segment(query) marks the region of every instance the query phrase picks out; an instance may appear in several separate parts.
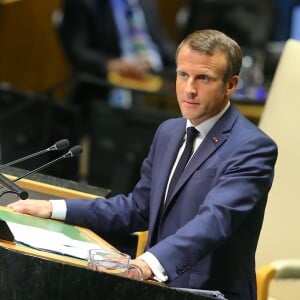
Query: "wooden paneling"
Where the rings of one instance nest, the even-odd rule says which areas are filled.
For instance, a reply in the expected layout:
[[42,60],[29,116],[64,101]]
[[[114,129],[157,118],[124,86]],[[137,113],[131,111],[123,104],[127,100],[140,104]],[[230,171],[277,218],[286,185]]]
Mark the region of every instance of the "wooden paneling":
[[162,24],[166,29],[167,32],[172,39],[177,42],[180,39],[178,29],[176,25],[176,16],[179,9],[180,8],[188,3],[188,0],[157,0],[162,22]]
[[60,0],[24,0],[5,5],[0,5],[0,82],[7,82],[19,89],[37,91],[41,91],[65,78],[68,72],[68,68],[57,37],[56,32],[52,24],[52,14],[54,10],[60,7]]

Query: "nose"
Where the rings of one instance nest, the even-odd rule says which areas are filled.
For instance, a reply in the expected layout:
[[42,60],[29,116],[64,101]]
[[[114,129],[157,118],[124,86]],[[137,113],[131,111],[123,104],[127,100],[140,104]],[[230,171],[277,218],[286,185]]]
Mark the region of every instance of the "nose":
[[195,81],[191,79],[193,78],[189,78],[186,83],[185,91],[188,97],[191,98],[195,97],[197,95],[197,91],[195,83]]

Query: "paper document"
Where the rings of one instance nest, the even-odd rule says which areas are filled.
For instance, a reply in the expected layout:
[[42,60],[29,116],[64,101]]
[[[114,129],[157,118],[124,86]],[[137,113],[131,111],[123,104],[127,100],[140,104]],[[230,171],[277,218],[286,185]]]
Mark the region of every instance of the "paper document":
[[101,249],[101,247],[95,243],[85,242],[73,239],[69,237],[64,234],[43,229],[38,228],[33,226],[24,225],[12,222],[7,222],[7,226],[8,225],[13,235],[14,235],[15,241],[36,249],[47,251],[64,255],[66,255],[86,260],[88,259],[88,254],[90,249]]

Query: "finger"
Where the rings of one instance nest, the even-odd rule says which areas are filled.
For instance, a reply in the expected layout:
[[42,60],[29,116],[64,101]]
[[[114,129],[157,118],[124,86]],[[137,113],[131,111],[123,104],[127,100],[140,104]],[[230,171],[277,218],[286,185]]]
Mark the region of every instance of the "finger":
[[18,201],[10,203],[6,206],[9,208],[12,208]]
[[12,203],[7,206],[10,208],[14,211],[20,213],[27,214],[39,217],[46,218],[50,218],[52,213],[52,206],[50,202],[49,201],[37,200],[19,200],[19,201]]
[[7,205],[7,207],[13,210],[14,210],[18,207],[22,206],[22,201],[24,200],[20,200],[13,202]]
[[128,277],[133,279],[141,281],[142,279],[143,281],[143,273],[142,269],[138,266],[133,264],[131,264],[128,271]]
[[19,213],[34,214],[35,209],[34,208],[33,206],[29,205],[27,204],[29,203],[24,203],[20,201],[13,203],[7,206],[10,208],[14,211]]

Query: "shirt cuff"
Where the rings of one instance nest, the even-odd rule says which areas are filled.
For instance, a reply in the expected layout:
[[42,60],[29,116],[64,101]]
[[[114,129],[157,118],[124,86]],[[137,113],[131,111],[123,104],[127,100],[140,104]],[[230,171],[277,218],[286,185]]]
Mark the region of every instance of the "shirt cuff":
[[48,200],[51,202],[52,206],[52,213],[51,218],[54,219],[60,220],[64,221],[66,217],[67,209],[65,200]]
[[141,255],[138,258],[144,261],[148,264],[152,271],[154,275],[154,279],[160,282],[164,282],[168,280],[168,277],[164,269],[158,260],[153,254],[149,252],[146,252]]

